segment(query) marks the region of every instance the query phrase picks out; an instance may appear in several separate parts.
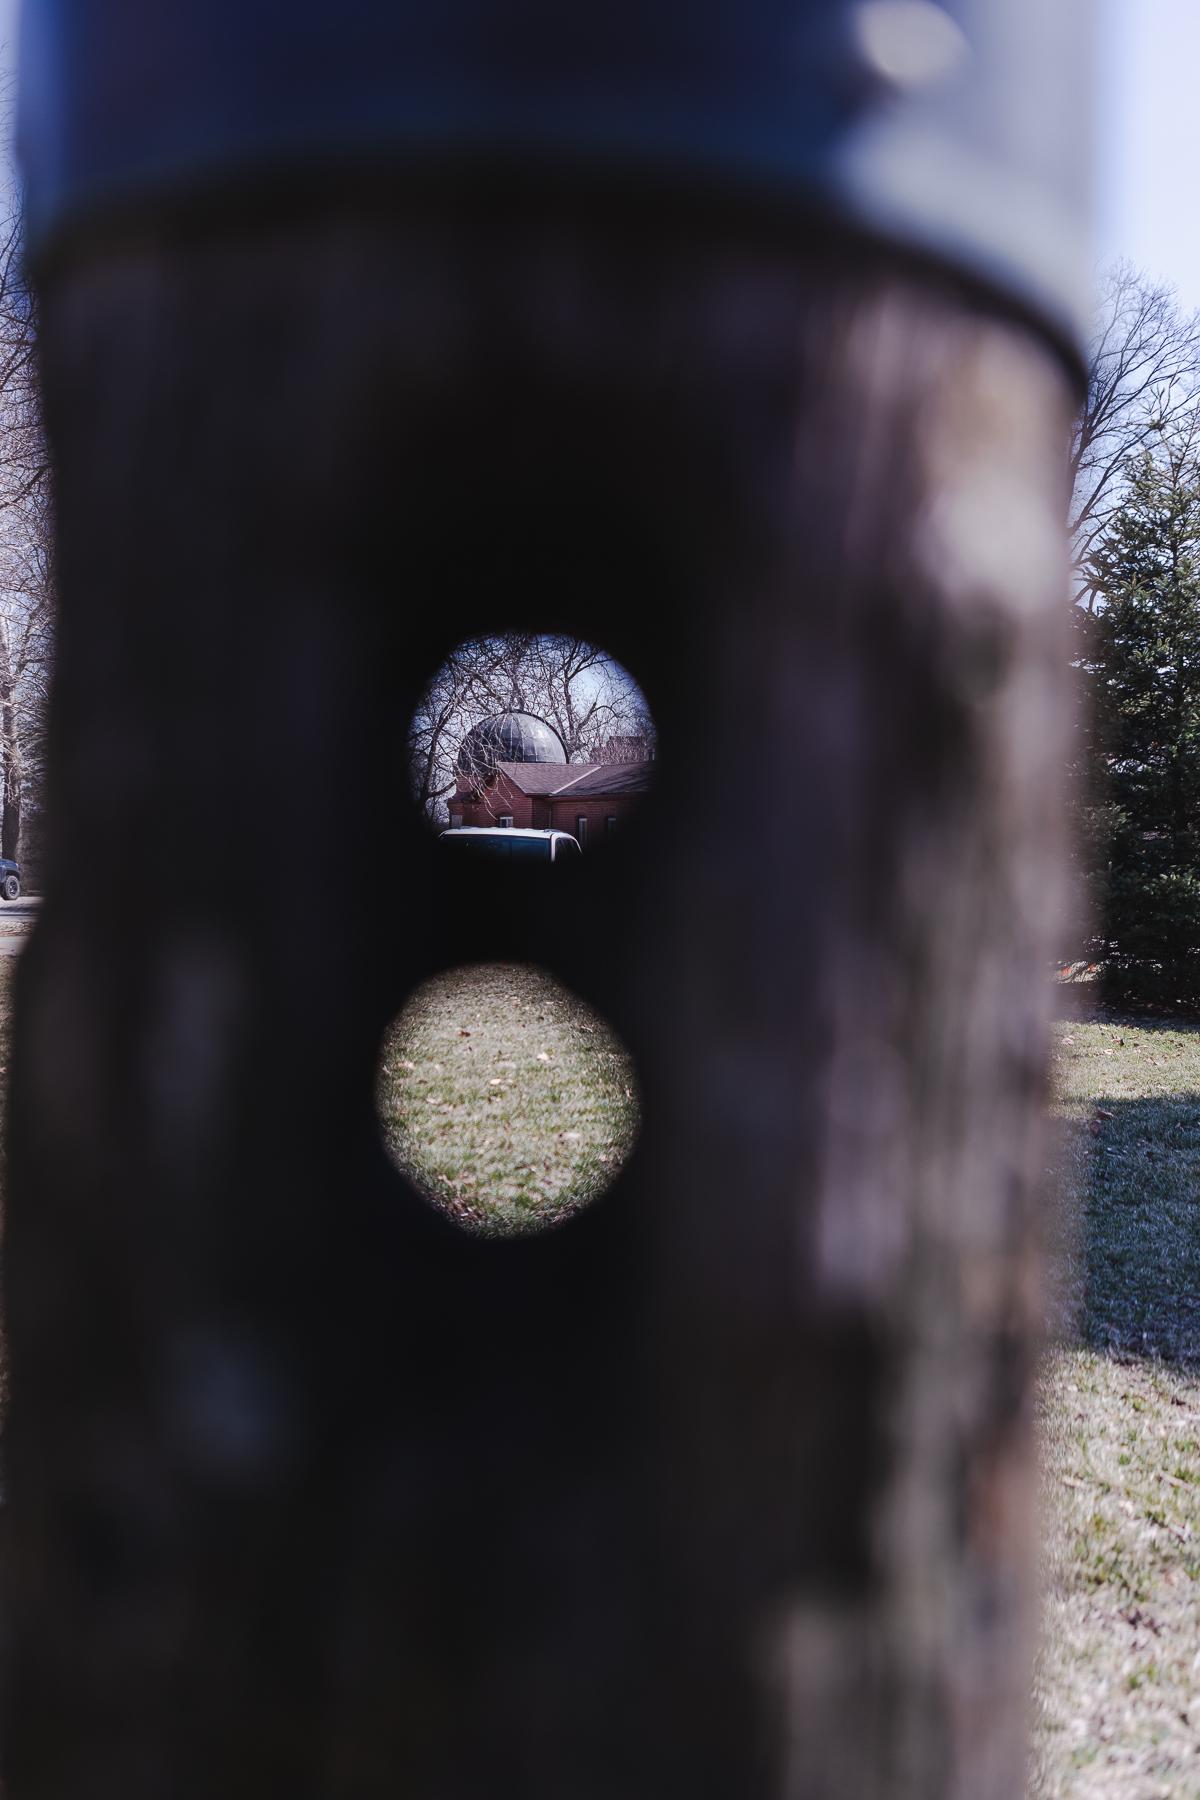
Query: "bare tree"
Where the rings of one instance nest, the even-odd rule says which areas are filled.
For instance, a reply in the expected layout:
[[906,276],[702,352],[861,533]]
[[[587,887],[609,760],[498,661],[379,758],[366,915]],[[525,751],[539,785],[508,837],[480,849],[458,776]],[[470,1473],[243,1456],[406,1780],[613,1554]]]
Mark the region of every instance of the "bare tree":
[[1091,595],[1085,566],[1093,547],[1120,504],[1131,457],[1182,430],[1190,435],[1189,421],[1200,402],[1200,315],[1181,313],[1173,289],[1152,281],[1124,260],[1112,266],[1103,277],[1097,331],[1090,355],[1086,399],[1075,421],[1070,458],[1072,493],[1070,523],[1081,593]]
[[[563,743],[568,762],[630,761],[635,744],[653,747],[654,729],[644,698],[628,674],[601,650],[584,638],[558,635],[506,634],[465,641],[447,658],[432,681],[412,722],[409,744],[413,784],[418,804],[432,816],[439,816],[456,780],[456,760],[463,739],[474,724],[496,713],[515,710],[531,713],[551,724]],[[613,740],[625,740],[613,754],[608,749]]]
[[524,663],[528,710],[536,710],[554,726],[566,749],[568,761],[606,761],[606,747],[611,737],[632,731],[639,718],[649,719],[643,699],[626,672],[588,641],[577,637],[541,636],[530,640]]
[[0,856],[15,860],[21,852],[23,826],[30,812],[40,813],[49,684],[53,658],[55,582],[49,481],[41,479],[0,517],[0,755],[3,759],[0,811]]
[[20,855],[23,819],[39,808],[47,696],[53,648],[54,582],[51,487],[37,373],[37,320],[35,304],[25,279],[20,218],[15,208],[0,229],[0,760],[0,855],[14,860]]

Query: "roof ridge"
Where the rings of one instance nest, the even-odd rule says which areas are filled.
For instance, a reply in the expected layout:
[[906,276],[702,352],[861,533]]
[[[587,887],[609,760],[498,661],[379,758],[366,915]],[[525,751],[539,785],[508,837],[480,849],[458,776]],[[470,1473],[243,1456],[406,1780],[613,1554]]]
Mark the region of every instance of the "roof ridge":
[[577,766],[577,771],[570,781],[564,783],[553,790],[552,797],[556,797],[567,792],[580,781],[596,769],[605,765],[589,763]]

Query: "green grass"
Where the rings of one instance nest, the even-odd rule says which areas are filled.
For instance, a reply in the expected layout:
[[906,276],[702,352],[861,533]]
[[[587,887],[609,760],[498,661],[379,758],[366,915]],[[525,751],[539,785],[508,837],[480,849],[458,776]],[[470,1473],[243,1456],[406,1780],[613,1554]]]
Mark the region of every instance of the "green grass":
[[1048,1184],[1053,1317],[1074,1339],[1048,1356],[1042,1386],[1044,1622],[1035,1698],[1033,1793],[1048,1800],[1200,1796],[1200,1703],[1194,1698],[1200,1673],[1200,1378],[1200,1028],[1101,1017],[1058,1028],[1056,1093],[1057,1149]]
[[470,1228],[495,1234],[527,1232],[565,1219],[611,1183],[632,1147],[638,1120],[635,1080],[629,1056],[601,1019],[544,971],[523,965],[489,964],[453,970],[419,989],[384,1042],[377,1098],[386,1143],[397,1162],[433,1200]]
[[[1060,1122],[1059,1190],[1068,1203],[1067,1222],[1075,1225],[1078,1263],[1071,1272],[1085,1340],[1095,1347],[1164,1357],[1187,1364],[1200,1364],[1200,1028],[1107,1020],[1063,1025],[1059,1033],[1057,1114]],[[1065,1235],[1060,1246],[1070,1254],[1070,1240]]]

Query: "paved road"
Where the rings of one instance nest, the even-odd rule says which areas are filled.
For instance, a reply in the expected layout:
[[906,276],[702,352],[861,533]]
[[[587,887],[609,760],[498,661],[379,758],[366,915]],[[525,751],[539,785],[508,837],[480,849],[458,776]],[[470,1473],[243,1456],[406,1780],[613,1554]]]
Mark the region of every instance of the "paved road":
[[37,896],[28,896],[13,902],[0,901],[0,957],[11,957],[20,953],[28,939],[29,930],[36,918],[41,901]]

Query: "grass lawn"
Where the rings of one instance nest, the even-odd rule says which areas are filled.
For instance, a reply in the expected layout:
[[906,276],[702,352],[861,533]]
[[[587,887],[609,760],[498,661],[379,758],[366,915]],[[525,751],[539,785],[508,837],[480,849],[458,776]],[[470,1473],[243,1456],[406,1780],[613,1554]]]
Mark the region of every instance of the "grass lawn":
[[429,982],[416,993],[385,1041],[377,1100],[386,1142],[399,1165],[436,1201],[473,1229],[502,1235],[533,1230],[567,1217],[610,1184],[631,1149],[639,1121],[631,1059],[601,1019],[543,970],[518,965],[492,964],[456,969]]
[[1058,1151],[1052,1173],[1054,1305],[1060,1321],[1076,1316],[1080,1341],[1048,1356],[1042,1388],[1044,1627],[1036,1693],[1033,1793],[1048,1800],[1107,1795],[1131,1800],[1200,1795],[1200,1257],[1200,1027],[1100,1019],[1059,1026],[1057,1068]]

